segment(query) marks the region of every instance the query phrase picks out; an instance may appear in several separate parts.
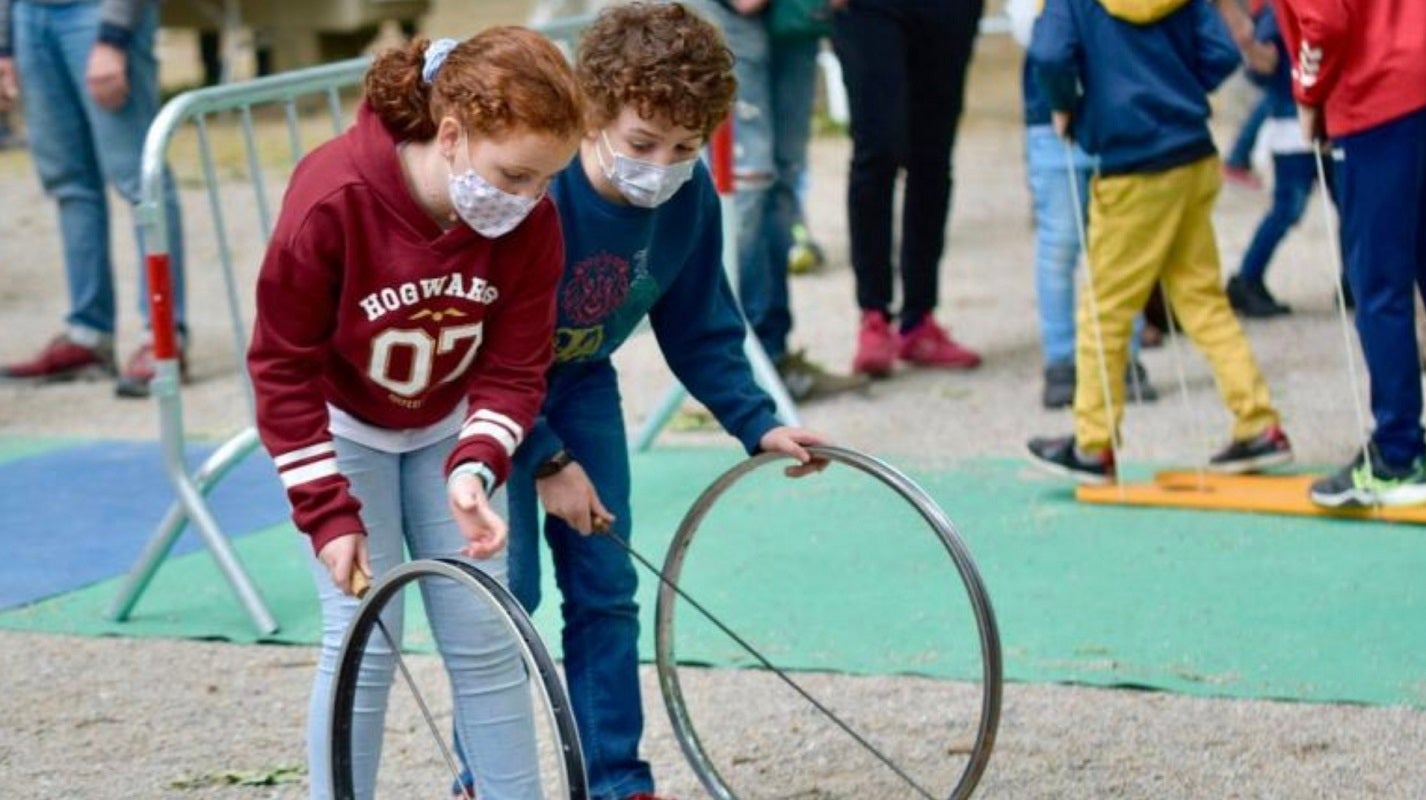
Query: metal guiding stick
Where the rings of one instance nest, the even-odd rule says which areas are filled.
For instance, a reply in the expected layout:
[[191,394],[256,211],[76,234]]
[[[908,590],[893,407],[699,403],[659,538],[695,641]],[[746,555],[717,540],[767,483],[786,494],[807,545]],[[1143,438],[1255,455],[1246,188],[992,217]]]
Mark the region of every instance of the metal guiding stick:
[[[416,702],[435,741],[439,744],[442,755],[454,780],[454,785],[463,787],[460,770],[417,686],[403,659],[400,649],[379,615],[375,615],[374,619],[376,626],[395,658],[398,669]],[[370,576],[358,565],[354,564],[350,580],[352,593],[358,600],[364,598],[371,586]],[[462,788],[463,797],[471,797],[475,796]]]

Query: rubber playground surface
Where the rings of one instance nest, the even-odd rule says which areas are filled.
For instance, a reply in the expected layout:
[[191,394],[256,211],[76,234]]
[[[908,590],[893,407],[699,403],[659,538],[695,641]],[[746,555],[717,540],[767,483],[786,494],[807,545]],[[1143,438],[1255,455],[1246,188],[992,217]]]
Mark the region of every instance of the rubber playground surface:
[[[949,514],[976,560],[998,617],[1007,681],[1138,687],[1202,696],[1426,706],[1426,584],[1419,580],[1426,530],[1411,525],[1236,513],[1096,506],[1075,502],[1071,488],[1041,478],[1013,459],[974,459],[942,470],[905,469]],[[260,637],[207,552],[187,533],[125,623],[109,622],[105,612],[171,498],[154,442],[0,438],[0,628],[81,635],[313,643],[318,631],[317,611],[303,554],[306,544],[286,522],[286,501],[265,457],[253,455],[218,485],[210,499],[216,516],[282,627],[273,637]],[[914,674],[973,679],[979,674],[962,590],[946,553],[909,506],[884,487],[845,467],[802,481],[788,481],[768,466],[733,488],[706,518],[687,557],[681,585],[785,667],[863,674]],[[634,458],[636,548],[657,564],[694,497],[740,457],[732,449],[659,448]],[[711,628],[679,616],[679,658],[715,666],[747,666],[751,659]],[[547,643],[558,653],[557,595],[546,564],[546,600],[534,617]],[[657,580],[641,573],[641,604],[652,610]],[[425,647],[429,634],[408,626],[408,644]],[[644,653],[652,659],[652,625],[645,624]]]

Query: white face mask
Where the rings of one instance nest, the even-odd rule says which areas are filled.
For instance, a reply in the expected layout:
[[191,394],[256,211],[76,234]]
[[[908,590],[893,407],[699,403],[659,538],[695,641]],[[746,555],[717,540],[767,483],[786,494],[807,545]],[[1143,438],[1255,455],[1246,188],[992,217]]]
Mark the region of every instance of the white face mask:
[[[528,197],[507,193],[490,183],[472,168],[457,174],[452,167],[449,183],[449,194],[452,205],[459,217],[470,227],[487,238],[497,238],[513,230],[528,216],[542,196]],[[463,134],[462,147],[466,146]]]
[[692,176],[697,157],[664,166],[630,157],[620,153],[613,148],[605,130],[602,134],[604,144],[612,155],[613,165],[606,164],[599,147],[595,146],[595,153],[605,177],[631,204],[645,208],[654,208],[671,198]]

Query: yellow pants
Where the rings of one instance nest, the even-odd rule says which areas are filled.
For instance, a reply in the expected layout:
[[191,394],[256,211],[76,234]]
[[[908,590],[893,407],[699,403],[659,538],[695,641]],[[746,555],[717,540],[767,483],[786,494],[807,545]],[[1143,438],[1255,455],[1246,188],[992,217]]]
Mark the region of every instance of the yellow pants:
[[[1091,452],[1109,448],[1122,419],[1127,358],[1133,321],[1158,283],[1163,283],[1169,308],[1189,338],[1208,359],[1222,400],[1234,417],[1233,439],[1252,438],[1279,421],[1267,386],[1221,284],[1219,256],[1210,214],[1222,183],[1217,156],[1160,173],[1099,177],[1092,181],[1088,251],[1091,285],[1082,292],[1077,311],[1076,348],[1075,436],[1078,447]],[[1101,373],[1098,337],[1102,337],[1105,372]],[[1103,375],[1108,377],[1109,409],[1107,413]]]

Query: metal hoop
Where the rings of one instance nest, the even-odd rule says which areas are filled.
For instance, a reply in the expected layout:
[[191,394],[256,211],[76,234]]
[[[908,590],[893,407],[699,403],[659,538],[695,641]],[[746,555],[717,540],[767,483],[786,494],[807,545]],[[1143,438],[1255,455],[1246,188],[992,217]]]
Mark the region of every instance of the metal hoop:
[[[954,563],[974,613],[980,639],[983,688],[980,717],[975,743],[966,765],[947,800],[963,800],[970,796],[982,775],[992,752],[999,718],[1003,678],[1002,656],[996,621],[985,587],[969,551],[948,517],[929,495],[906,475],[881,460],[847,448],[828,446],[808,447],[813,454],[857,470],[888,486],[913,506],[934,531]],[[738,800],[704,750],[684,701],[674,650],[674,612],[678,596],[677,583],[684,559],[701,522],[715,502],[737,481],[760,467],[788,458],[784,455],[764,453],[746,460],[725,472],[697,498],[677,530],[664,561],[656,609],[656,666],[662,694],[672,727],[684,755],[707,791],[717,800]]]
[[574,717],[555,663],[518,601],[497,581],[472,564],[450,558],[415,560],[399,565],[376,580],[361,603],[341,647],[331,701],[331,762],[333,793],[338,800],[352,800],[351,723],[358,673],[367,643],[388,601],[410,583],[429,578],[452,579],[485,603],[502,611],[499,616],[519,645],[527,670],[544,696],[548,728],[555,733],[567,796],[572,800],[588,800],[586,772]]

